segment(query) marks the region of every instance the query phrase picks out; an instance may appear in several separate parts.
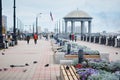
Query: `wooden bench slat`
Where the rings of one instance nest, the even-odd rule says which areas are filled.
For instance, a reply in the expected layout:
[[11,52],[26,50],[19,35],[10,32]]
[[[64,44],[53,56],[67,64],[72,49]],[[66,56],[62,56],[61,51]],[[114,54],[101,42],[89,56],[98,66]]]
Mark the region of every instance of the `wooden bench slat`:
[[78,80],[77,76],[76,76],[71,67],[70,66],[70,71],[72,76],[74,80]]
[[[100,55],[84,55],[84,58],[89,59],[100,59]],[[65,55],[65,58],[73,59],[74,58],[78,58],[78,55]]]
[[75,75],[72,69],[71,68],[70,66],[70,71],[72,76],[76,76]]
[[73,78],[69,70],[66,69],[66,65],[64,65],[64,68],[69,79],[69,80],[73,80]]
[[64,80],[69,80],[68,76],[64,76]]
[[62,65],[61,67],[62,71],[64,68]]
[[73,76],[68,76],[69,78],[69,80],[74,80]]
[[79,75],[77,74],[75,69],[74,66],[71,66],[71,67],[74,72],[74,73],[79,80]]
[[69,70],[66,69],[66,65],[62,65],[60,68],[61,72],[61,77],[65,78],[63,79],[66,80],[79,80],[79,76],[76,74],[76,70],[75,70],[74,66],[69,66]]
[[77,76],[73,76],[74,80],[78,80]]
[[66,70],[67,75],[70,76],[71,76],[71,74],[69,70]]
[[67,76],[66,72],[67,71],[63,70],[62,69],[63,75]]
[[61,73],[60,71],[61,75],[61,78],[65,80],[69,80],[69,79],[65,71],[64,66],[60,66]]

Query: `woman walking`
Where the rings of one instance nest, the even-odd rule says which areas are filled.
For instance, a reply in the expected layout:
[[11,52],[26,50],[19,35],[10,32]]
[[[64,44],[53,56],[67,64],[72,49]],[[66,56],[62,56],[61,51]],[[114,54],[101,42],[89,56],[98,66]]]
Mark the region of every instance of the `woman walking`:
[[37,44],[38,35],[36,34],[34,34],[34,43]]

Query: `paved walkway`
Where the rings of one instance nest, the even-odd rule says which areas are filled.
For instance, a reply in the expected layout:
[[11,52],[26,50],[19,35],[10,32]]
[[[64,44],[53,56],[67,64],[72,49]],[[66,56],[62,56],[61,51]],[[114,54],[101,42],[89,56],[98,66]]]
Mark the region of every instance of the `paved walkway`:
[[[25,41],[19,41],[17,46],[11,47],[8,48],[10,49],[2,50],[0,52],[0,80],[57,80],[56,77],[60,75],[59,72],[59,65],[57,65],[53,64],[53,53],[51,49],[50,41],[42,40],[38,40],[38,42],[35,46],[33,39],[32,41],[31,39],[30,44],[26,44],[28,43]],[[19,66],[22,65],[26,65],[24,64],[29,64],[29,66],[17,67],[11,68],[10,65],[15,65]],[[44,66],[47,64],[49,64],[49,66],[47,67]],[[37,63],[34,63],[34,61],[37,61]],[[2,53],[5,53],[3,56]]]
[[[108,58],[109,56],[109,61],[113,61],[120,60],[120,48],[111,47],[111,46],[102,45],[94,43],[92,43],[84,41],[77,41],[78,44],[87,46],[88,47],[92,49],[93,50],[97,50],[102,54],[109,54],[109,55]],[[105,57],[105,55],[102,56]],[[117,53],[119,54],[116,54]]]
[[[33,40],[30,41],[30,45],[29,43],[28,45],[26,41],[19,41],[17,46],[11,47],[8,48],[10,49],[2,50],[0,52],[0,80],[57,80],[57,76],[60,76],[60,72],[59,65],[53,63],[53,53],[51,49],[51,46],[50,41],[45,40],[41,39],[43,40],[38,40],[38,43],[36,44],[35,45]],[[82,41],[77,41],[78,44],[87,46],[88,47],[94,50],[97,50],[101,52],[99,53],[107,53],[109,54],[109,58],[111,61],[114,60],[120,60],[120,48],[116,48],[103,45],[96,44],[94,43],[90,43]],[[15,65],[20,66],[22,67],[17,67],[11,68],[10,65]],[[44,66],[47,64],[49,64],[49,66],[47,67]],[[25,66],[23,65],[27,64],[30,66]],[[37,63],[34,63],[34,61],[37,61]],[[117,52],[118,54],[115,53]],[[4,53],[3,55],[1,54]]]

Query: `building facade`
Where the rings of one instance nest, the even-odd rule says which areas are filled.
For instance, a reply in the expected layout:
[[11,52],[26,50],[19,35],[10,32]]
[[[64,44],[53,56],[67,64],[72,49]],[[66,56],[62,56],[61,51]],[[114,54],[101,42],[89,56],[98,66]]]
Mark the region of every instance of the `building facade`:
[[5,34],[6,34],[7,30],[7,16],[3,15],[2,18],[2,33]]

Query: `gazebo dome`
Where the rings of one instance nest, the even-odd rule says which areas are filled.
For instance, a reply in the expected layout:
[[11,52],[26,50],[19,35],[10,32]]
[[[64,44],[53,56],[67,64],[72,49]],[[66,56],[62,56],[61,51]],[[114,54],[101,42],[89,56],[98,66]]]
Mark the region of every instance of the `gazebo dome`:
[[89,16],[86,12],[77,10],[75,11],[73,11],[67,14],[64,18],[64,19],[67,18],[93,18]]

